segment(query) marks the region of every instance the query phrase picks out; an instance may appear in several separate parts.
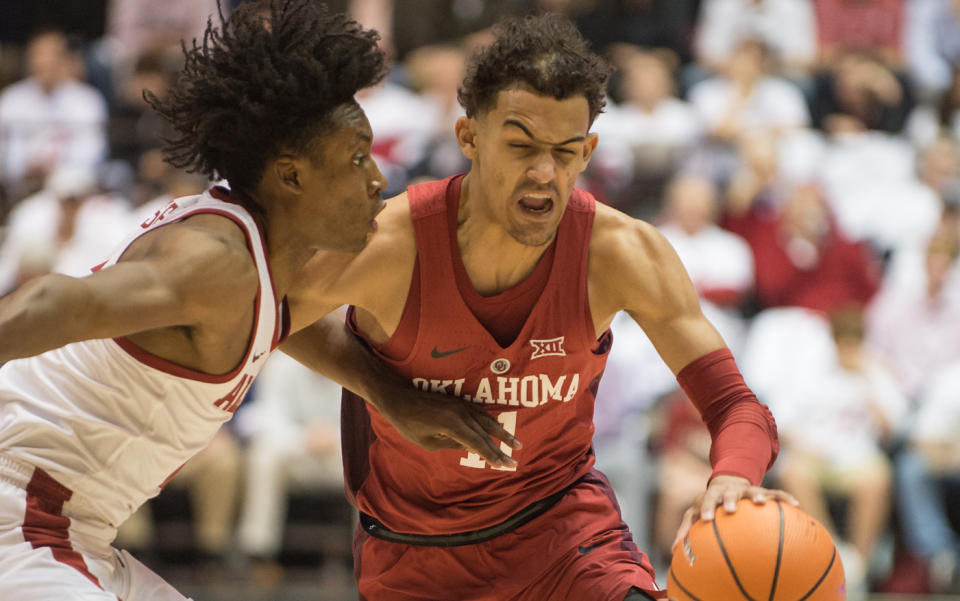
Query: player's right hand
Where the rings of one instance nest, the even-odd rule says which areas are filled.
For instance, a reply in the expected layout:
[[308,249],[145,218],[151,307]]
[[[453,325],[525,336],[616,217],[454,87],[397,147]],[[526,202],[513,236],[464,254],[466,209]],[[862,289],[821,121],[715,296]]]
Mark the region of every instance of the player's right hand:
[[520,449],[523,445],[512,435],[491,415],[481,408],[466,400],[448,395],[420,391],[406,383],[401,386],[394,386],[384,392],[373,406],[408,440],[428,450],[449,449],[461,449],[478,454],[495,467],[516,467],[517,462],[502,451],[500,447],[501,441],[514,449]]

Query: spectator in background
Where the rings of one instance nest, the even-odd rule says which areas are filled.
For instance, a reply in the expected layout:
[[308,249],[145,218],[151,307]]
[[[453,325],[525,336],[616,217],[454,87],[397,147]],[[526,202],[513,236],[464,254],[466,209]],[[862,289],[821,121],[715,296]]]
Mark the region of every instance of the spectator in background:
[[736,218],[749,213],[757,217],[769,217],[776,213],[785,202],[786,192],[782,181],[776,136],[772,132],[761,131],[742,136],[738,145],[738,163],[727,181],[724,210],[726,216]]
[[[864,331],[862,313],[859,309],[837,311],[831,315],[830,322],[836,352],[833,364],[822,373],[809,373],[792,388],[770,404],[780,426],[783,450],[777,473],[782,486],[796,497],[804,508],[827,528],[839,543],[849,587],[854,590],[862,588],[865,568],[888,521],[892,486],[892,469],[883,448],[907,413],[908,403],[893,377],[878,358],[871,355],[863,343]],[[827,498],[830,494],[850,499],[846,515],[847,533],[838,532],[828,508]]]
[[410,176],[415,177],[444,178],[467,170],[470,166],[458,148],[454,130],[450,125],[465,113],[457,100],[458,88],[465,74],[467,56],[460,45],[423,46],[410,52],[405,62],[409,83],[424,104],[425,113],[430,119],[421,126],[428,137],[420,165],[412,165]]
[[803,307],[829,314],[839,308],[852,305],[865,305],[872,298],[880,283],[880,265],[865,244],[851,241],[837,228],[821,189],[815,185],[810,184],[796,187],[781,209],[764,214],[754,209],[741,216],[727,215],[724,224],[728,229],[743,236],[752,248],[756,271],[756,300],[760,309],[786,306]]
[[[922,149],[918,157],[917,178],[940,198],[946,197],[960,174],[960,141],[955,138],[945,136],[936,139]],[[928,234],[932,234],[932,229]]]
[[948,217],[931,237],[923,252],[898,259],[906,263],[895,272],[919,273],[920,277],[909,277],[886,287],[869,309],[869,342],[893,367],[902,388],[912,400],[918,401],[934,375],[947,365],[960,359],[960,266],[957,262],[960,246],[956,222]]
[[812,109],[815,126],[830,134],[855,133],[868,130],[898,133],[903,129],[913,107],[912,91],[904,78],[896,73],[884,62],[864,53],[849,53],[833,55],[825,70],[818,75],[815,82]]
[[929,570],[929,580],[934,593],[960,593],[960,534],[951,526],[948,508],[960,506],[960,420],[960,361],[955,361],[942,368],[932,380],[921,401],[918,413],[909,434],[908,448],[896,457],[898,513],[909,551],[923,561]]
[[123,161],[133,167],[137,165],[142,155],[149,150],[159,148],[161,142],[159,136],[166,131],[165,122],[151,110],[143,98],[143,91],[148,90],[160,98],[164,98],[172,80],[172,73],[168,67],[165,58],[159,54],[147,54],[136,58],[131,74],[119,83],[116,97],[110,111],[110,119],[108,128],[111,159]]
[[821,63],[828,65],[835,63],[841,56],[851,52],[864,53],[881,61],[890,68],[900,69],[904,63],[903,44],[903,32],[905,19],[904,0],[814,0]]
[[693,28],[696,2],[691,0],[538,0],[532,4],[539,10],[564,12],[572,18],[586,39],[599,51],[620,43],[652,48],[667,48],[684,63],[691,58],[690,39]]
[[923,147],[933,143],[938,137],[948,137],[960,143],[960,67],[951,70],[951,79],[939,98],[915,108],[908,119],[906,132],[915,146]]
[[398,61],[403,61],[409,52],[422,46],[455,44],[472,34],[488,28],[500,18],[528,10],[535,0],[405,0],[401,3],[393,0],[349,0],[351,14],[365,18],[372,17],[369,22],[361,20],[365,25],[386,33],[384,39]]
[[384,81],[376,86],[360,91],[356,96],[357,101],[366,114],[376,135],[371,153],[388,180],[386,194],[398,194],[404,190],[411,177],[413,170],[425,160],[426,154],[436,122],[439,117],[425,99],[416,94],[406,87],[389,81]]
[[[188,43],[195,38],[202,39],[204,28],[210,16],[215,19],[218,12],[218,0],[166,0],[159,2],[152,0],[110,0],[107,16],[107,35],[111,41],[113,61],[123,69],[141,56],[153,53],[179,55],[181,39]],[[230,4],[224,0],[222,4],[225,13]]]
[[716,188],[712,181],[702,177],[680,175],[668,185],[663,221],[658,227],[677,252],[699,295],[702,307],[708,318],[724,332],[724,337],[733,351],[737,352],[745,332],[745,324],[739,310],[754,288],[753,258],[749,246],[743,238],[716,225],[719,209]]
[[20,202],[10,214],[6,235],[0,246],[0,294],[5,294],[33,277],[53,272],[79,277],[90,274],[90,269],[107,258],[128,229],[130,218],[129,204],[124,200],[100,193],[92,167],[57,167],[47,179],[44,189]]
[[247,454],[245,487],[241,517],[238,527],[239,546],[243,554],[253,560],[251,578],[254,584],[261,587],[273,586],[282,581],[283,571],[278,559],[282,541],[289,491],[295,488],[341,494],[343,489],[343,471],[340,440],[340,386],[303,366],[284,354],[273,357],[258,380],[255,402],[243,417],[251,436]]
[[906,5],[905,55],[907,68],[911,81],[920,97],[926,100],[933,100],[949,87],[955,67],[960,63],[960,3],[955,0],[910,0]]
[[[660,212],[663,187],[676,170],[678,163],[699,140],[703,132],[698,116],[689,104],[674,95],[674,72],[677,66],[676,56],[665,50],[645,50],[632,46],[622,45],[614,53],[620,76],[615,90],[619,105],[610,103],[598,117],[593,128],[604,141],[593,157],[586,177],[593,183],[606,186],[605,198],[614,206],[636,217],[652,219]],[[617,176],[610,172],[621,169],[626,174],[616,186]]]
[[135,178],[129,193],[132,209],[133,222],[138,226],[153,216],[171,200],[180,197],[201,194],[211,183],[202,175],[175,168],[163,160],[162,151],[158,149],[151,149],[142,154],[136,166]]
[[702,67],[715,72],[721,71],[735,51],[738,41],[749,38],[761,40],[768,48],[777,72],[793,77],[809,75],[817,59],[817,38],[816,21],[813,8],[809,0],[703,0],[694,44],[698,61]]
[[769,52],[765,42],[753,38],[745,38],[736,45],[720,76],[708,79],[695,85],[689,92],[690,101],[704,123],[710,136],[721,143],[734,143],[743,134],[759,130],[770,130],[780,133],[806,126],[810,120],[806,103],[800,90],[789,82],[769,75]]
[[821,174],[831,209],[841,229],[852,239],[866,242],[882,257],[896,256],[901,249],[922,247],[938,225],[943,210],[944,198],[958,172],[956,143],[944,138],[917,152],[900,138],[877,132],[861,132],[836,136],[832,141]]
[[47,175],[58,165],[95,166],[105,157],[107,149],[105,131],[107,108],[105,100],[97,90],[81,81],[82,64],[76,52],[69,47],[67,37],[60,31],[47,30],[38,32],[30,39],[26,51],[26,78],[5,88],[0,95],[0,180],[12,191],[12,196],[20,198],[39,189]]

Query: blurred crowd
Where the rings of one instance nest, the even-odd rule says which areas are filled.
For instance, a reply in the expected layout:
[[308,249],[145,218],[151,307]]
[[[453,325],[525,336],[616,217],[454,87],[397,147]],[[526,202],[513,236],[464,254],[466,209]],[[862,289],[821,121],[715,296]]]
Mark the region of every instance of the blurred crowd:
[[[487,39],[486,28],[501,16],[540,10],[566,12],[616,68],[605,111],[593,125],[601,143],[580,183],[601,201],[656,224],[675,247],[700,294],[704,310],[724,336],[752,388],[779,420],[782,453],[766,484],[788,490],[835,535],[852,589],[912,593],[960,591],[960,48],[960,0],[346,0],[328,3],[378,30],[395,66],[386,82],[358,97],[375,133],[374,153],[395,194],[417,180],[443,177],[467,169],[453,135],[453,123],[462,113],[456,97],[468,53]],[[143,90],[163,97],[181,63],[180,39],[192,40],[218,8],[215,0],[102,0],[98,2],[7,1],[9,18],[0,33],[0,293],[49,270],[80,276],[101,261],[126,232],[151,217],[168,198],[200,192],[210,183],[164,164],[159,148],[164,127],[143,101]],[[283,576],[279,560],[287,495],[297,487],[328,492],[341,489],[337,387],[281,356],[272,361],[233,423],[170,483],[191,490],[197,547],[212,559],[238,552],[252,564],[251,575],[267,585]],[[614,322],[615,345],[597,401],[595,445],[599,464],[610,476],[638,543],[663,567],[682,513],[709,477],[709,434],[642,332],[627,317]],[[130,546],[150,546],[150,516],[138,513],[123,533]]]

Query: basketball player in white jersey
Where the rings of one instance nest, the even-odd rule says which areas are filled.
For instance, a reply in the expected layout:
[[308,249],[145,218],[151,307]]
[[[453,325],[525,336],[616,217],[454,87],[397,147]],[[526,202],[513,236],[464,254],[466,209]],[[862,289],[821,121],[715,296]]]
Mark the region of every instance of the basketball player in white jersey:
[[[176,132],[167,149],[170,163],[230,182],[198,196],[175,199],[145,222],[116,252],[84,279],[53,275],[35,278],[0,302],[0,414],[0,599],[14,601],[95,601],[183,600],[182,595],[127,553],[111,547],[117,526],[160,488],[192,456],[205,447],[220,426],[232,416],[267,357],[284,339],[292,319],[284,297],[298,270],[317,249],[359,252],[375,229],[385,180],[370,156],[372,132],[353,94],[381,79],[385,67],[376,34],[310,0],[276,0],[242,5],[216,30],[209,24],[203,43],[189,48],[180,81],[165,100],[146,97]],[[351,379],[342,366],[373,360],[339,325],[330,328],[330,375],[349,387],[383,386]],[[495,462],[501,457],[498,446],[483,435],[450,432],[450,436]],[[406,386],[391,393],[408,402],[397,416],[426,400]],[[405,433],[412,438],[437,432],[414,420]],[[496,435],[496,426],[480,425]]]

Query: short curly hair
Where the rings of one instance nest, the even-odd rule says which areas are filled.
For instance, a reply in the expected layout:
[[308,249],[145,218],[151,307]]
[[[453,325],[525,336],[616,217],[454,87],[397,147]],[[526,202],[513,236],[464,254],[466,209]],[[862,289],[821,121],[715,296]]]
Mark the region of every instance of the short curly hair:
[[164,139],[166,160],[176,167],[228,180],[233,190],[248,197],[260,180],[268,160],[281,152],[306,153],[316,138],[336,125],[330,120],[334,108],[352,101],[356,91],[376,84],[385,74],[384,54],[378,47],[378,34],[312,0],[273,0],[241,4],[226,20],[221,12],[218,29],[210,18],[201,43],[183,44],[185,63],[177,81],[163,100],[146,91],[143,98],[172,126],[174,134]]
[[474,117],[495,107],[498,92],[517,86],[527,87],[539,94],[548,95],[560,100],[579,95],[584,95],[588,103],[591,123],[604,108],[607,83],[612,70],[606,61],[592,51],[574,24],[567,18],[553,14],[506,19],[493,27],[495,41],[474,55],[469,62],[465,79],[458,91],[458,99],[469,117]]

